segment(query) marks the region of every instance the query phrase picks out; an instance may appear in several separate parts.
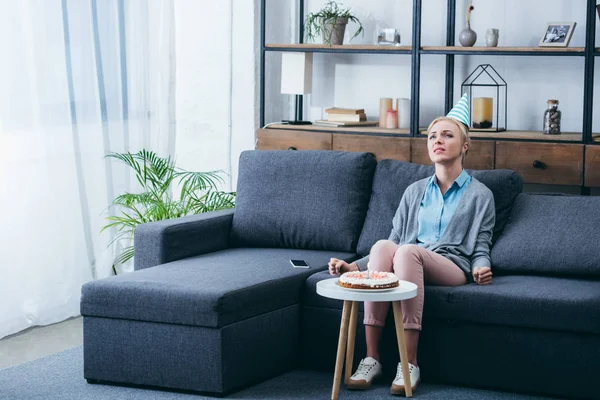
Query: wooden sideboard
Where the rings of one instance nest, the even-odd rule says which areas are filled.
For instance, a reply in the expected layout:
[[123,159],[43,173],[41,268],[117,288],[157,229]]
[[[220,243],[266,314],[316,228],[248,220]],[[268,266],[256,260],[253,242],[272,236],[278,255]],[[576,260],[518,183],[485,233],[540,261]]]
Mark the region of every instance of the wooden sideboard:
[[[465,162],[465,167],[471,169],[512,169],[522,176],[525,183],[600,187],[600,146],[568,143],[480,140],[473,140]],[[425,138],[405,137],[390,135],[338,133],[288,129],[266,129],[257,130],[257,150],[326,150],[363,151],[373,153],[378,160],[392,159],[430,165]]]

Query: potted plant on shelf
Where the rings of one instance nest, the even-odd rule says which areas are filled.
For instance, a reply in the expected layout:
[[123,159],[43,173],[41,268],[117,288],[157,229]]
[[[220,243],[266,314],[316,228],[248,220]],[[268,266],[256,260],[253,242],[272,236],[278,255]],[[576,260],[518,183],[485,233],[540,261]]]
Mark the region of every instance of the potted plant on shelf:
[[[110,223],[104,226],[101,231],[109,229],[116,229],[115,236],[110,242],[109,246],[115,243],[121,244],[118,248],[119,252],[112,266],[113,274],[117,274],[117,266],[124,264],[134,256],[133,236],[135,228],[139,224],[181,217],[186,215],[203,213],[211,211],[234,208],[236,192],[227,192],[218,190],[219,184],[225,182],[219,174],[223,171],[201,172],[192,172],[177,168],[171,157],[165,158],[159,157],[153,151],[142,150],[137,153],[111,153],[106,156],[121,161],[132,169],[141,188],[141,193],[124,193],[115,198],[112,204],[115,209],[113,215],[106,218]],[[177,191],[177,196],[172,195]]]
[[348,21],[356,22],[359,26],[350,40],[362,33],[364,34],[364,29],[359,19],[354,15],[349,7],[345,7],[342,3],[339,3],[334,0],[328,0],[324,7],[319,11],[315,13],[309,13],[306,18],[305,25],[307,39],[314,41],[315,37],[320,34],[322,35],[323,43],[330,45],[342,45],[346,27]]

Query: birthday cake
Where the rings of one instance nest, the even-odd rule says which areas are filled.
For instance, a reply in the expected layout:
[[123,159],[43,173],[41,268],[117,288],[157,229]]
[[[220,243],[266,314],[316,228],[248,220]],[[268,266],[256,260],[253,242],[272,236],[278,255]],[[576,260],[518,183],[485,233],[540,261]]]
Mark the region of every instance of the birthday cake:
[[340,276],[338,284],[344,288],[361,289],[381,289],[397,287],[399,286],[399,281],[397,276],[390,272],[370,271],[353,271],[351,272],[346,272]]

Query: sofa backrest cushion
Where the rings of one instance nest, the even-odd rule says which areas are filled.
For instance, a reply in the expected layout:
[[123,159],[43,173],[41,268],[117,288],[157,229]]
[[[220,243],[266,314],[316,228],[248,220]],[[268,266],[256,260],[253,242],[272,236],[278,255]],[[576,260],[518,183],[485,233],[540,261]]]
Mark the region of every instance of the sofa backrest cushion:
[[523,191],[523,179],[516,171],[501,169],[496,170],[477,170],[469,171],[470,174],[488,187],[493,192],[496,213],[496,217],[492,242],[494,243],[502,233],[508,220],[510,212],[516,198]]
[[357,252],[362,255],[367,255],[377,240],[389,238],[392,227],[392,220],[400,202],[402,196],[407,187],[414,182],[432,175],[435,167],[393,160],[386,159],[380,161],[377,166],[373,180],[371,198],[364,226],[358,243]]
[[527,194],[520,194],[516,200],[503,233],[492,248],[491,259],[494,271],[503,274],[528,274],[570,276],[600,276],[600,217],[598,213],[600,206],[600,197],[576,196],[559,196]]
[[293,248],[355,252],[357,243],[368,207],[376,161],[371,153],[327,151],[244,151],[240,157],[236,204],[232,224],[231,245],[239,247],[258,247]]
[[[377,166],[374,178],[371,199],[365,223],[358,243],[357,252],[362,255],[366,255],[377,240],[388,238],[392,228],[392,220],[404,192],[410,184],[433,175],[435,171],[434,167],[393,160],[381,160]],[[468,173],[483,183],[493,192],[496,210],[496,221],[493,241],[499,236],[503,229],[515,197],[522,192],[522,178],[516,172],[508,170],[467,170]]]

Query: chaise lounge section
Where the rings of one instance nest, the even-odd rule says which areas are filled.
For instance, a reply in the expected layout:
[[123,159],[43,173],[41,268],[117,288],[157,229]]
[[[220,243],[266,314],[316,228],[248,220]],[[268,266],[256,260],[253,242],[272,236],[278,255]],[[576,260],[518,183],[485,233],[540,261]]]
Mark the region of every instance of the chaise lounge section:
[[[313,273],[324,270],[331,256],[352,260],[367,209],[376,160],[367,153],[325,153],[245,152],[241,158],[236,209],[142,225],[135,232],[135,272],[88,283],[82,289],[81,312],[84,317],[84,376],[88,380],[153,386],[224,394],[274,376],[297,366],[300,338],[300,299],[305,280]],[[305,259],[312,268],[308,269],[292,268],[289,259]]]

